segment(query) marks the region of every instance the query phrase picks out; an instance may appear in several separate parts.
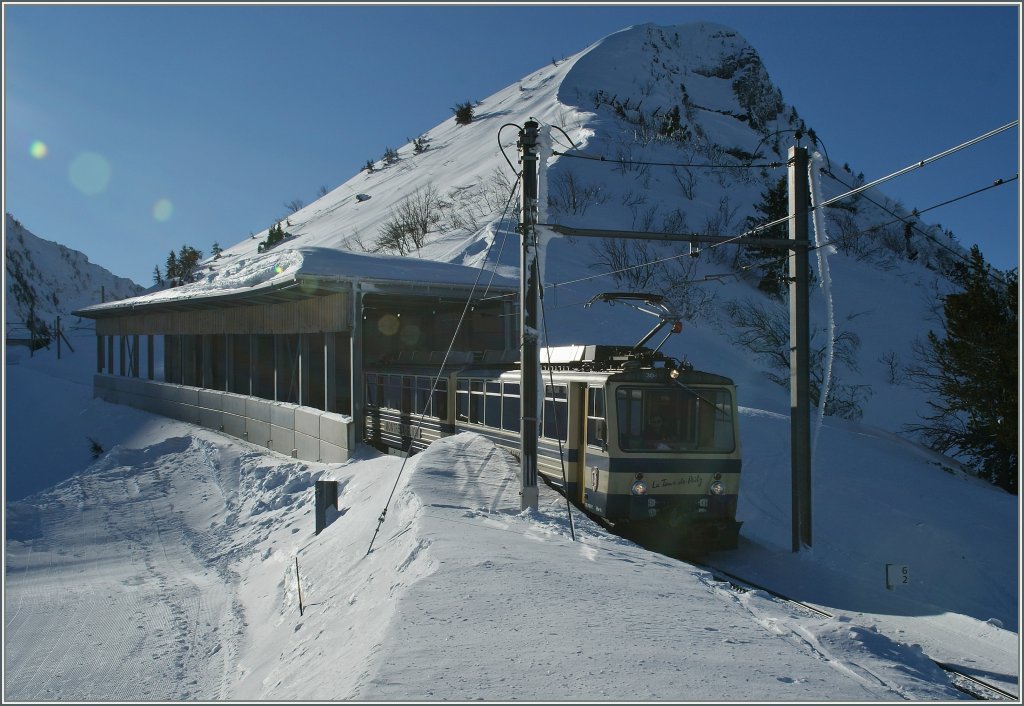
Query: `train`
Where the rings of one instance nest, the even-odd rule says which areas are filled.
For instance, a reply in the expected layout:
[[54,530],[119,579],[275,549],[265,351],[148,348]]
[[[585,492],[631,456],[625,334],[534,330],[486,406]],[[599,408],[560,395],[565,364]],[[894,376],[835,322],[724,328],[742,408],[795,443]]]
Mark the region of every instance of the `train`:
[[[734,381],[722,375],[697,370],[644,345],[623,346],[594,344],[541,348],[543,397],[538,425],[537,473],[589,515],[613,528],[629,527],[669,537],[674,545],[700,552],[735,549],[741,524],[736,516],[742,462]],[[438,438],[465,431],[477,432],[518,457],[521,420],[519,364],[500,352],[448,353],[403,352],[389,359],[364,366],[363,442],[385,451],[416,454]],[[648,296],[645,301],[660,304],[660,298]]]

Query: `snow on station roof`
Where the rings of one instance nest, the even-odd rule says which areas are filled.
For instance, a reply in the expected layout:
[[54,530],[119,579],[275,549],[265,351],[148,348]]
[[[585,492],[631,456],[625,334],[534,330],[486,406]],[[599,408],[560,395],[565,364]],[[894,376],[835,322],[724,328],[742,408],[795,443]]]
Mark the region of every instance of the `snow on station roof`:
[[304,247],[260,254],[225,263],[210,272],[200,281],[127,299],[97,304],[72,312],[77,316],[96,319],[142,312],[183,311],[241,305],[271,304],[351,291],[357,285],[365,292],[422,296],[470,292],[475,286],[482,294],[485,290],[505,294],[518,290],[518,282],[466,266],[408,257],[358,253],[319,247]]

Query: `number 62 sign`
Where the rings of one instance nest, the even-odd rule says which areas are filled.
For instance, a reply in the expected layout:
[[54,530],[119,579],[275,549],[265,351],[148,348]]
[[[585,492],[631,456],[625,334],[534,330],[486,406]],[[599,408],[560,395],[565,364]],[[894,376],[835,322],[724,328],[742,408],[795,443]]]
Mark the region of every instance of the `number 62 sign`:
[[909,585],[910,581],[909,567],[907,565],[891,564],[886,564],[886,589],[891,590],[897,587]]

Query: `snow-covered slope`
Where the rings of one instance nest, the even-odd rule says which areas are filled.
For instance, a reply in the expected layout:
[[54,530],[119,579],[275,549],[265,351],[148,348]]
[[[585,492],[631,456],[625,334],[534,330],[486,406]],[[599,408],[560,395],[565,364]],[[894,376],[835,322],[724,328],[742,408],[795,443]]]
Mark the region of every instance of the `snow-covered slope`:
[[54,242],[41,239],[29,231],[10,214],[5,214],[5,317],[9,334],[18,337],[25,331],[24,324],[33,314],[37,320],[52,326],[57,316],[67,318],[71,312],[103,300],[112,301],[138,296],[144,289],[128,279],[116,276],[105,269],[90,262],[84,254]]

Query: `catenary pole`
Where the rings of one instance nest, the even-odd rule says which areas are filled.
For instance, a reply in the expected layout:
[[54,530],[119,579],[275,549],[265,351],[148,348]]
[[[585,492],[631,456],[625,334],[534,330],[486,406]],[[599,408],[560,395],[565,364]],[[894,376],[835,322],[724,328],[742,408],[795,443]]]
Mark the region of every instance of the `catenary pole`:
[[788,158],[788,184],[789,236],[795,245],[789,256],[790,350],[791,430],[792,552],[799,552],[801,544],[809,548],[812,544],[811,525],[810,395],[809,390],[809,268],[807,247],[808,237],[807,219],[808,209],[808,157],[806,148],[795,146],[790,148]]
[[521,464],[521,510],[538,508],[537,468],[538,430],[539,349],[538,345],[539,273],[537,254],[537,232],[538,155],[537,144],[539,124],[531,119],[520,132],[519,150],[522,165],[520,283],[520,322],[521,342],[520,361],[521,383],[521,427],[520,442]]

